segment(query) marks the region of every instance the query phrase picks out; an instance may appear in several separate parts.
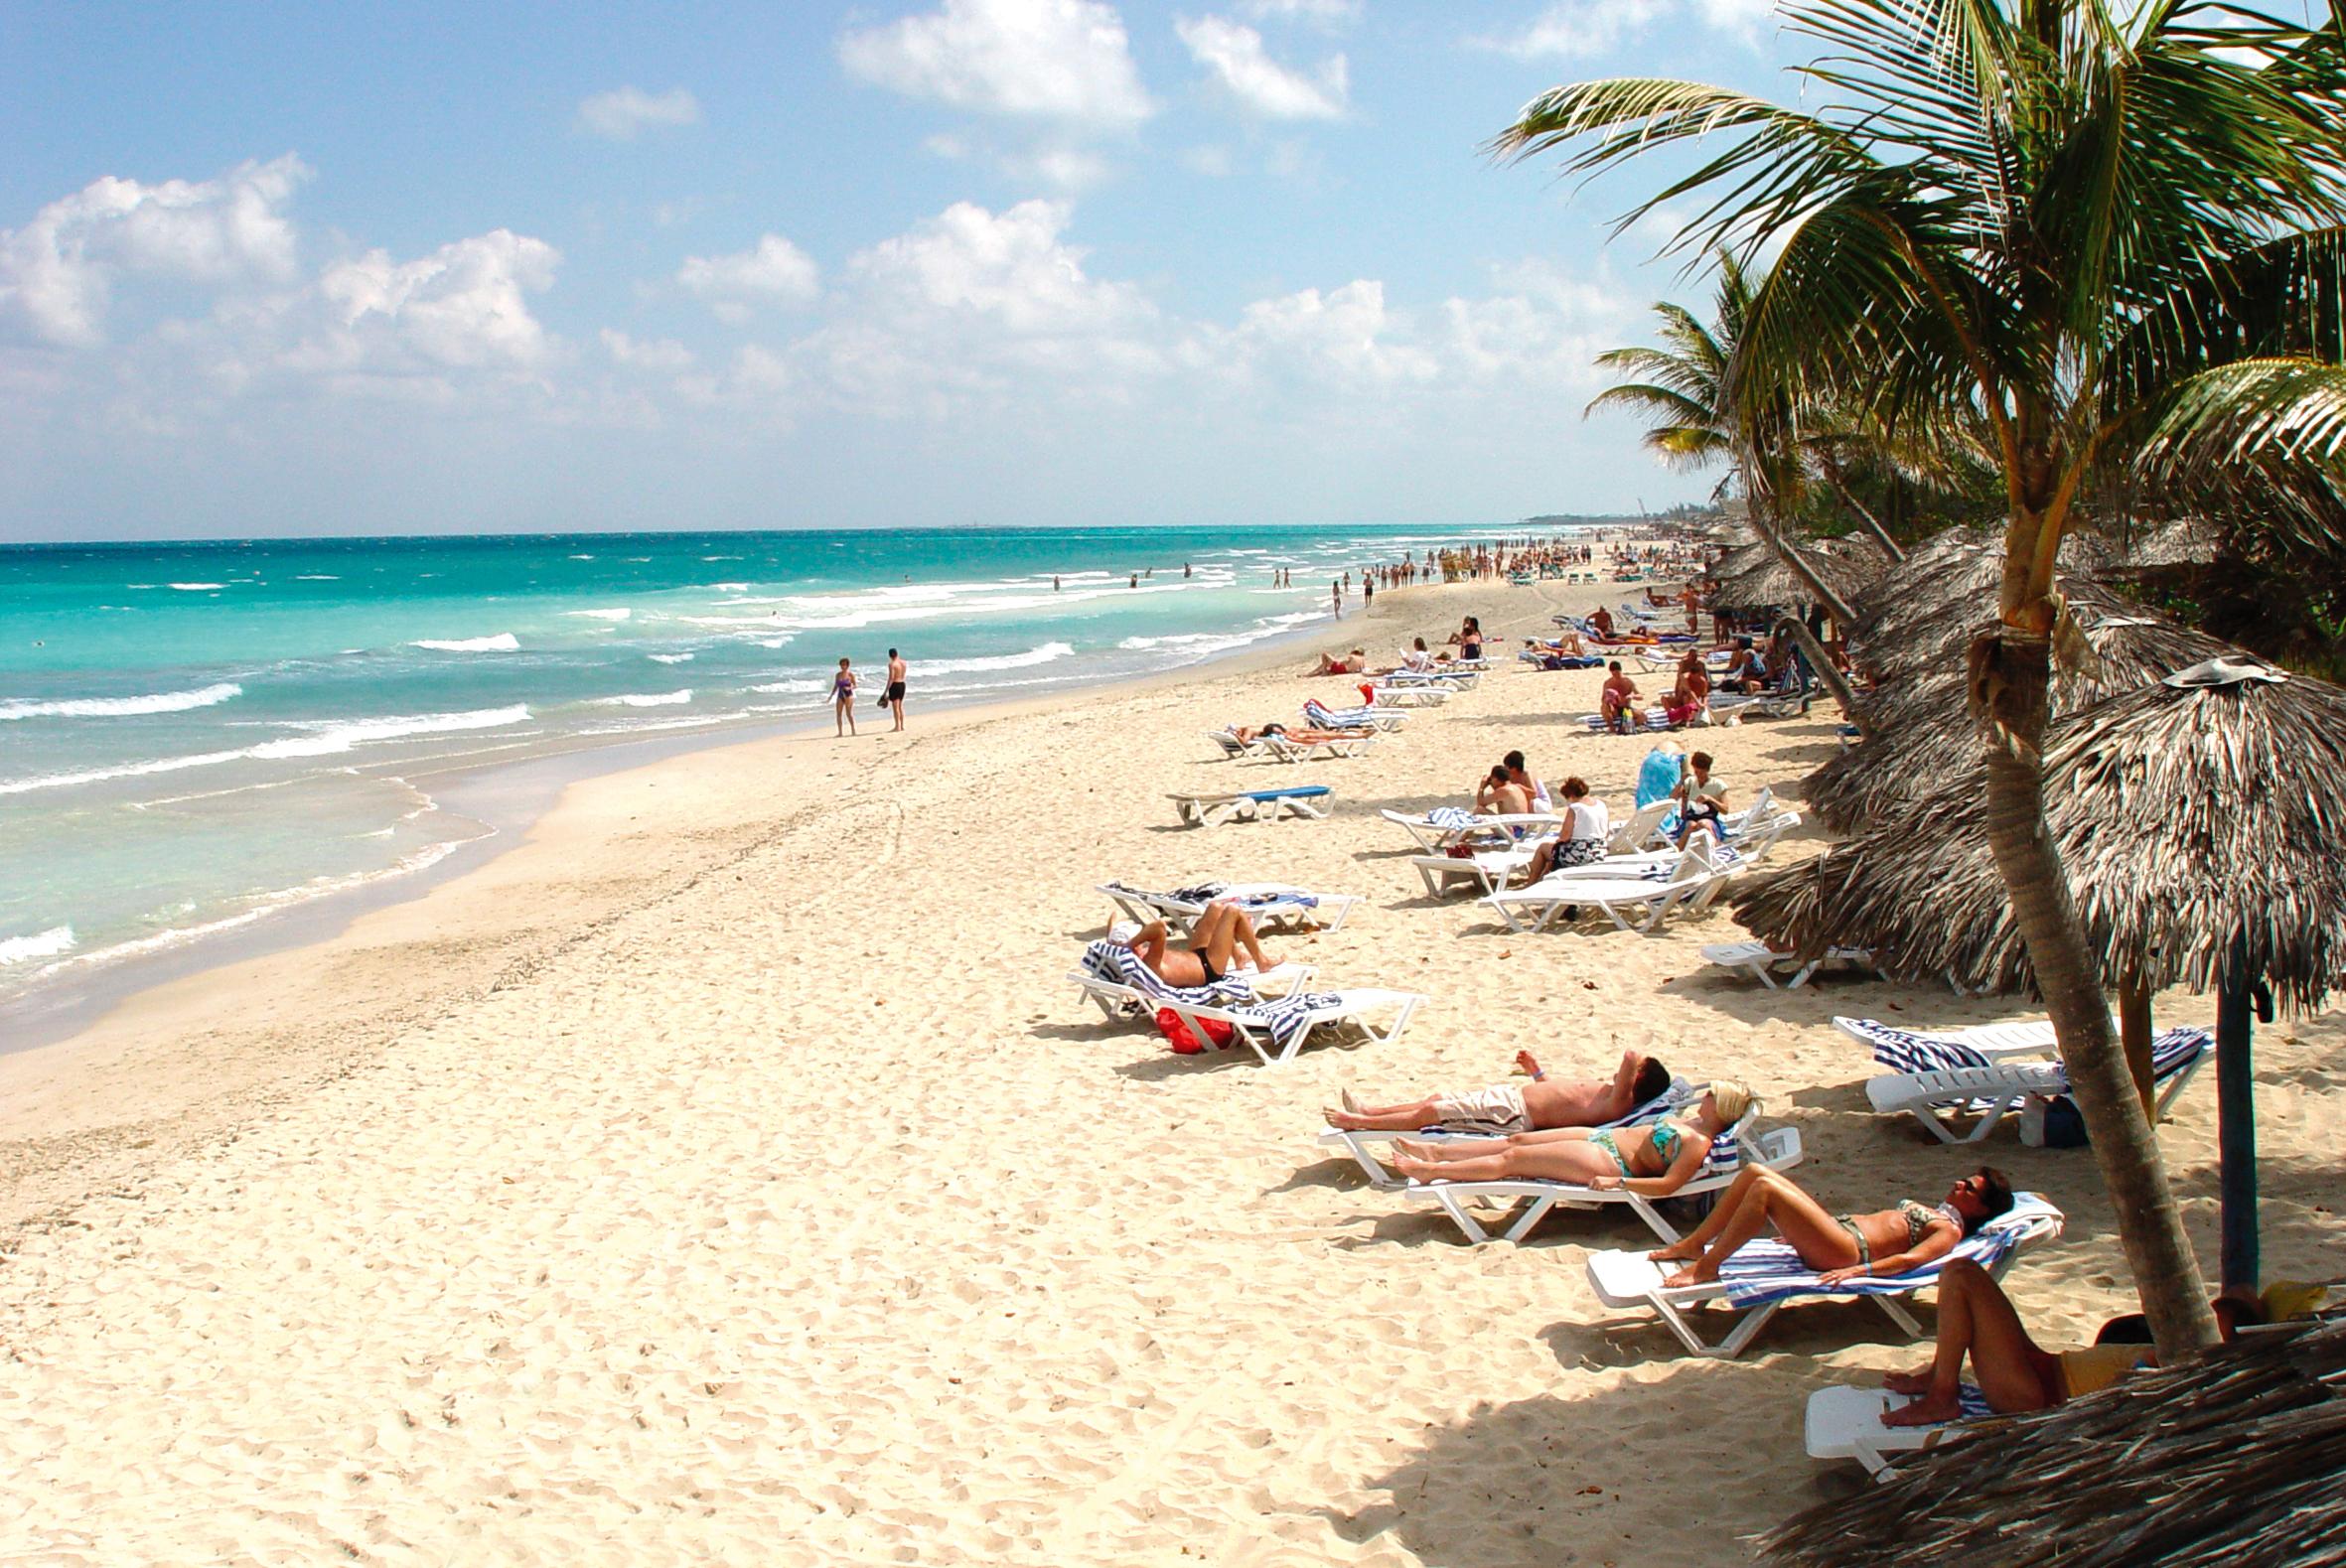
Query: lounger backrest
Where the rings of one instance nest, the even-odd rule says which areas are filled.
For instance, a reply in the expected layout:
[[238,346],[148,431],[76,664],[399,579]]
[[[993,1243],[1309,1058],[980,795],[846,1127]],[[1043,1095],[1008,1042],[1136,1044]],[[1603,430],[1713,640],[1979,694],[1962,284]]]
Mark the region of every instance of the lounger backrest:
[[1985,1068],[1990,1059],[1971,1047],[1946,1039],[1899,1028],[1870,1019],[1845,1019],[1836,1021],[1847,1032],[1866,1042],[1877,1062],[1894,1072],[1907,1073]]

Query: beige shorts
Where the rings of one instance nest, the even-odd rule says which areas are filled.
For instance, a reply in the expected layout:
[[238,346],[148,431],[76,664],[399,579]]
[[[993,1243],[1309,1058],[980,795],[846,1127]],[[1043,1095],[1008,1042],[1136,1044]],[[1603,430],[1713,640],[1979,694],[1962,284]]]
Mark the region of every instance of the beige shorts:
[[1472,1123],[1477,1130],[1489,1129],[1512,1133],[1532,1130],[1532,1122],[1526,1107],[1524,1092],[1520,1085],[1508,1081],[1462,1095],[1437,1097],[1432,1104],[1437,1121],[1445,1126],[1454,1123]]

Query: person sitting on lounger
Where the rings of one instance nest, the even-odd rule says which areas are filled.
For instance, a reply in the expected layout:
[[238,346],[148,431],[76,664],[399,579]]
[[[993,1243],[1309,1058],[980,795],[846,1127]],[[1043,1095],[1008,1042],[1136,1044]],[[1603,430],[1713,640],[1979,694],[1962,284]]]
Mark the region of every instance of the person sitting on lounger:
[[1529,773],[1526,754],[1519,749],[1509,751],[1502,759],[1501,766],[1507,773],[1511,781],[1527,791],[1533,810],[1543,812],[1552,810],[1551,797],[1544,784]]
[[1664,702],[1667,718],[1674,728],[1690,724],[1707,709],[1712,686],[1701,653],[1690,650],[1677,668],[1677,684]]
[[1724,784],[1711,775],[1712,759],[1708,753],[1698,751],[1689,755],[1687,772],[1676,792],[1679,803],[1679,821],[1675,836],[1677,847],[1684,848],[1692,832],[1706,827],[1715,840],[1724,841],[1722,814],[1727,808],[1727,792]]
[[1451,636],[1447,642],[1459,649],[1459,657],[1468,660],[1480,659],[1484,636],[1477,618],[1468,615],[1463,621],[1460,631]]
[[1535,883],[1553,872],[1592,864],[1604,858],[1611,831],[1609,814],[1602,800],[1591,795],[1585,781],[1573,775],[1559,785],[1566,827],[1562,835],[1540,840],[1534,848],[1523,887]]
[[1600,640],[1608,641],[1613,640],[1615,631],[1613,618],[1609,610],[1600,605],[1588,618],[1588,624]]
[[[1889,1374],[1884,1385],[1895,1393],[1915,1396],[1910,1403],[1882,1414],[1885,1427],[1921,1426],[1960,1418],[1961,1376],[1968,1356],[1976,1383],[1991,1411],[2004,1415],[2044,1409],[2109,1386],[2137,1367],[2158,1365],[2155,1350],[2148,1344],[2099,1338],[2095,1347],[2053,1354],[2035,1345],[1996,1279],[1975,1261],[1958,1258],[1944,1265],[1938,1277],[1936,1350],[1932,1363],[1916,1372]],[[2258,1302],[2220,1294],[2212,1303],[2223,1339],[2229,1343],[2239,1328],[2266,1321]],[[2119,1320],[2104,1329],[2104,1337],[2126,1320]]]
[[1241,966],[1234,961],[1242,948],[1250,966],[1257,971],[1275,969],[1277,961],[1259,946],[1251,921],[1236,903],[1219,900],[1209,904],[1192,928],[1186,948],[1173,945],[1169,928],[1163,920],[1148,922],[1124,942],[1150,970],[1173,987],[1190,988],[1215,984]]
[[1363,673],[1366,668],[1365,649],[1355,648],[1342,657],[1326,653],[1319,654],[1319,665],[1312,673],[1316,675],[1342,675]]
[[1474,809],[1477,814],[1532,814],[1535,808],[1530,789],[1516,781],[1505,764],[1493,768],[1478,784],[1474,799]]
[[1634,726],[1639,689],[1625,673],[1620,662],[1616,659],[1608,664],[1609,675],[1602,688],[1600,696],[1600,711],[1604,727],[1616,733],[1630,733]]
[[1767,686],[1767,666],[1765,661],[1754,649],[1750,636],[1741,636],[1735,640],[1735,651],[1726,670],[1722,674],[1720,682],[1730,690],[1748,693],[1762,692]]
[[1661,1061],[1628,1050],[1611,1079],[1549,1079],[1530,1051],[1518,1052],[1516,1064],[1533,1080],[1527,1085],[1509,1081],[1468,1093],[1430,1095],[1414,1101],[1375,1106],[1363,1104],[1347,1089],[1342,1107],[1325,1110],[1328,1125],[1347,1131],[1414,1131],[1437,1125],[1449,1130],[1503,1134],[1565,1127],[1596,1127],[1619,1119],[1664,1094],[1673,1078]]
[[1956,1183],[1944,1201],[1935,1207],[1907,1199],[1882,1212],[1833,1214],[1789,1178],[1765,1166],[1746,1166],[1699,1226],[1677,1242],[1648,1254],[1654,1261],[1686,1263],[1663,1282],[1670,1288],[1716,1281],[1721,1262],[1771,1224],[1827,1288],[1856,1277],[1896,1275],[1940,1259],[1986,1220],[2010,1211],[2013,1196],[2007,1178],[1987,1166]]
[[1424,639],[1419,637],[1414,639],[1411,647],[1403,652],[1399,669],[1417,672],[1431,671],[1437,662],[1427,648]]
[[1678,1192],[1699,1172],[1715,1137],[1736,1124],[1755,1102],[1748,1086],[1733,1080],[1717,1080],[1693,1107],[1651,1123],[1608,1129],[1564,1127],[1509,1135],[1497,1149],[1479,1140],[1432,1142],[1395,1138],[1393,1170],[1419,1180],[1480,1181],[1534,1179],[1560,1181],[1601,1191],[1621,1190],[1645,1197],[1668,1197]]

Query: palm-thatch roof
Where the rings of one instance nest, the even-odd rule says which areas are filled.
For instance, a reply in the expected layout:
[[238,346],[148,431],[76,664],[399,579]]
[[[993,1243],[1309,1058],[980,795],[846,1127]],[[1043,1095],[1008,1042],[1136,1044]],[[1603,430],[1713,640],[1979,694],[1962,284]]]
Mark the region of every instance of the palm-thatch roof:
[[[1828,823],[1844,832],[1871,824],[1953,780],[1978,776],[1979,743],[1969,710],[1964,674],[1967,644],[1979,627],[1949,612],[1936,628],[1917,628],[1908,643],[1919,650],[1912,673],[1890,677],[1865,703],[1859,717],[1870,738],[1823,764],[1804,784],[1805,800]],[[2223,642],[2125,601],[2095,583],[2069,580],[2065,585],[2076,622],[2096,659],[2087,667],[2056,671],[2051,710],[2057,718],[2231,650]]]
[[[2261,977],[2295,1007],[2314,1008],[2346,970],[2346,859],[2335,851],[2346,831],[2346,689],[2285,673],[2245,655],[2217,660],[2109,698],[2054,725],[2044,756],[2046,817],[2094,950],[2104,955],[2104,985],[2216,989],[2228,971],[2240,982]],[[1757,935],[1814,954],[1836,945],[1869,947],[1887,971],[2014,992],[2032,986],[2028,955],[1988,847],[1982,788],[1969,770],[1845,843],[1755,883],[1735,904],[1736,917]]]
[[2330,1568],[2346,1563],[2346,1514],[2338,1479],[2346,1473],[2346,1320],[2260,1331],[2174,1370],[2137,1373],[2110,1389],[2031,1415],[1984,1422],[1906,1463],[1890,1482],[1809,1509],[1759,1539],[1761,1560],[1786,1568],[1894,1564],[1925,1568],[2002,1568],[2058,1562],[2066,1568],[2234,1568],[2245,1563]]
[[[1743,610],[1808,604],[1814,595],[1767,543],[1757,543],[1730,552],[1714,573],[1719,582],[1712,603],[1722,610]],[[1879,575],[1885,563],[1878,551],[1839,552],[1813,545],[1788,544],[1835,594],[1847,601]]]

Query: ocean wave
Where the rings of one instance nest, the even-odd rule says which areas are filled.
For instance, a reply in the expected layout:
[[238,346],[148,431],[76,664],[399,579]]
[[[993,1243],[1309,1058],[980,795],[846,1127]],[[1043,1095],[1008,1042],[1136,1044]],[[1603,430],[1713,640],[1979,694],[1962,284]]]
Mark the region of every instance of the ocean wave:
[[0,699],[0,722],[41,717],[115,717],[184,711],[222,703],[242,694],[241,685],[224,682],[189,691],[146,694],[132,697],[43,700],[23,699]]
[[745,582],[721,582],[707,585],[711,591],[734,593],[747,593],[752,585]]
[[1223,641],[1227,640],[1222,634],[1200,633],[1157,636],[1133,636],[1122,639],[1116,645],[1121,650],[1142,650],[1163,647],[1173,647]]
[[218,591],[225,588],[228,584],[217,582],[175,582],[168,585],[173,590],[187,592]]
[[673,664],[690,661],[696,656],[690,652],[681,653],[654,653],[647,655],[651,660],[666,664]]
[[0,780],[0,796],[104,782],[116,779],[146,776],[220,764],[244,758],[247,754],[243,749],[144,761],[111,768],[11,780]]
[[935,675],[1029,667],[1073,655],[1074,647],[1067,642],[1055,641],[1015,654],[951,659],[910,661],[912,673],[925,677]]
[[691,688],[660,694],[624,694],[591,700],[590,705],[600,706],[653,707],[674,705],[691,702],[693,695]]
[[297,574],[294,580],[303,581],[337,581],[341,580],[339,576],[334,574]]
[[57,956],[71,950],[74,944],[74,930],[70,925],[52,927],[34,935],[0,939],[0,966]]
[[339,754],[366,744],[409,738],[420,735],[501,728],[527,721],[531,713],[526,705],[516,704],[501,708],[379,718],[325,724],[310,734],[264,743],[243,754],[263,761]]
[[508,652],[520,650],[517,639],[513,634],[507,633],[478,639],[464,640],[420,640],[412,641],[409,645],[422,648],[453,652]]
[[785,679],[786,680],[749,687],[752,692],[776,694],[812,693],[827,690],[829,682],[821,678]]
[[628,608],[611,608],[574,611],[562,613],[567,617],[592,619],[613,622],[626,622],[633,616],[633,610]]

